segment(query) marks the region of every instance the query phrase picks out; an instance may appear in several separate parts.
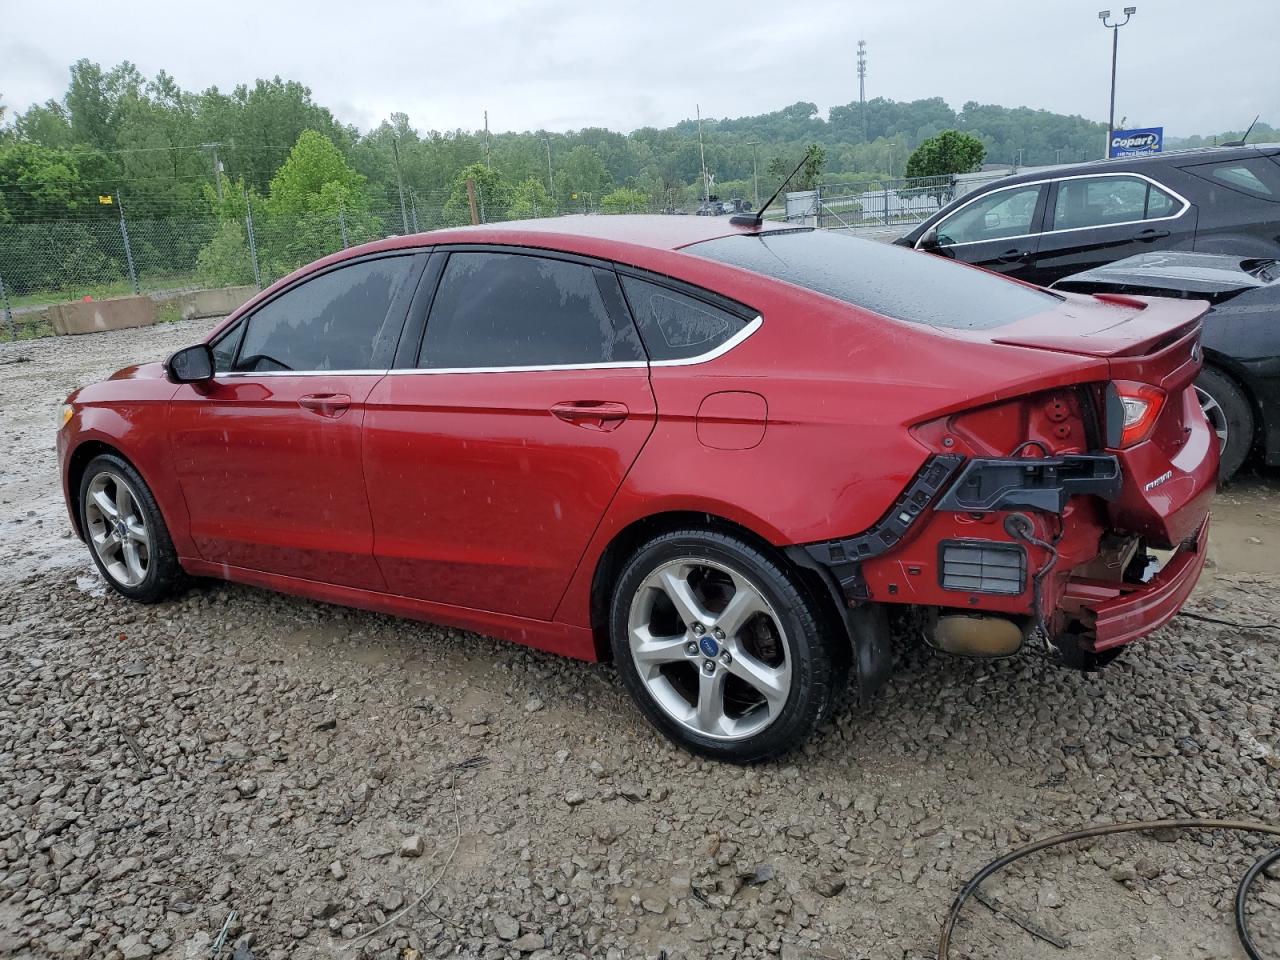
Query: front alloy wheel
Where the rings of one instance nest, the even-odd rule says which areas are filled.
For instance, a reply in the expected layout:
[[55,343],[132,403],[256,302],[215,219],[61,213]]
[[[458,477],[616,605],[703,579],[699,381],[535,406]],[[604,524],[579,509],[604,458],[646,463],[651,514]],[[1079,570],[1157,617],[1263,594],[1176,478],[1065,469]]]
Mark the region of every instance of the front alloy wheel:
[[123,478],[113,473],[104,471],[93,477],[86,490],[84,513],[89,540],[107,576],[121,586],[138,587],[146,578],[152,554],[151,540],[145,517],[139,508],[137,495]]
[[743,764],[768,759],[799,746],[832,711],[847,686],[848,641],[833,624],[834,619],[794,570],[768,548],[720,531],[691,529],[661,534],[639,548],[625,567],[612,594],[610,632],[615,664],[625,685],[646,717],[672,740],[696,754]]

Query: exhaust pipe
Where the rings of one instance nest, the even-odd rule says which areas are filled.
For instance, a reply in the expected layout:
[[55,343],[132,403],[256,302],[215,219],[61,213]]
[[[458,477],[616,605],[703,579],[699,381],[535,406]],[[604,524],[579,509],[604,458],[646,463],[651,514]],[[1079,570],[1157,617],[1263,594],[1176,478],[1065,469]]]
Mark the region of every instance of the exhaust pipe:
[[972,612],[939,613],[924,631],[926,640],[933,648],[952,655],[989,659],[1009,657],[1019,652],[1030,630],[1030,620],[1023,622],[1005,616]]

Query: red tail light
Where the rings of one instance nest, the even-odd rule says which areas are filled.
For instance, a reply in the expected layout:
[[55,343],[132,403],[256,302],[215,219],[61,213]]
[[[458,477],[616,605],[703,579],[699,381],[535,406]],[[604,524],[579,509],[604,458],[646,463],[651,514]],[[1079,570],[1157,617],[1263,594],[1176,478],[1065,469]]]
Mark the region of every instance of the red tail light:
[[1113,381],[1123,408],[1123,424],[1119,446],[1128,447],[1145,439],[1151,431],[1164,405],[1165,395],[1163,391],[1153,385],[1129,381]]

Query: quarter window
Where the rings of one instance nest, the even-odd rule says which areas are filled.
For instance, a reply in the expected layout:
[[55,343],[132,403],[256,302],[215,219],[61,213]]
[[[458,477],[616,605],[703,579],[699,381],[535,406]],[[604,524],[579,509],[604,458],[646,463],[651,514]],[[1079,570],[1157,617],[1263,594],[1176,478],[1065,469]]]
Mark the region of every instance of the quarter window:
[[624,289],[650,359],[656,361],[690,359],[715,350],[745,327],[745,321],[740,317],[660,285],[625,275],[622,279]]
[[1075,178],[1058,182],[1052,229],[1057,230],[1086,228],[1128,223],[1172,215],[1178,204],[1168,193],[1138,177],[1117,176]]
[[281,371],[367,370],[386,365],[387,342],[383,338],[391,304],[412,273],[413,256],[398,256],[365,261],[341,267],[299,284],[257,310],[248,320],[235,367],[237,371],[269,372]]
[[214,362],[214,373],[222,373],[230,371],[233,365],[238,347],[246,325],[238,322],[234,327],[220,336],[211,346]]
[[[611,316],[600,289],[594,267],[531,255],[484,252],[451,253],[429,314],[419,368],[476,368],[553,366],[645,361],[636,330],[628,318]],[[611,272],[602,271],[605,281],[617,285]]]
[[1280,202],[1280,164],[1264,157],[1196,165],[1185,168],[1189,172],[1205,180],[1257,197]]
[[1032,233],[1033,221],[1041,187],[1034,185],[1023,188],[1012,188],[993,192],[972,202],[951,216],[941,221],[937,228],[937,240],[940,245],[979,242],[1019,236]]

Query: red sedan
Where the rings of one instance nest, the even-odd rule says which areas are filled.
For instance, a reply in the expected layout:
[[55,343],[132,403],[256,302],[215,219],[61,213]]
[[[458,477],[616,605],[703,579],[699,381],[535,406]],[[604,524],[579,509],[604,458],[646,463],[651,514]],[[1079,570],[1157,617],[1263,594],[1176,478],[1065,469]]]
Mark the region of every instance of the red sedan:
[[774,756],[798,744],[833,711],[852,674],[858,694],[868,697],[891,669],[889,612],[907,615],[935,647],[968,656],[1011,656],[1037,631],[1066,662],[1095,666],[1172,618],[1194,585],[1202,566],[1219,450],[1191,386],[1200,365],[1200,302],[1052,293],[936,257],[820,231],[735,226],[716,218],[580,217],[444,231],[377,242],[320,260],[264,290],[200,343],[157,363],[131,367],[69,396],[57,445],[70,518],[112,588],[143,603],[169,597],[187,575],[216,577],[475,630],[586,660],[612,659],[644,714],[669,737],[703,755],[743,762]]

